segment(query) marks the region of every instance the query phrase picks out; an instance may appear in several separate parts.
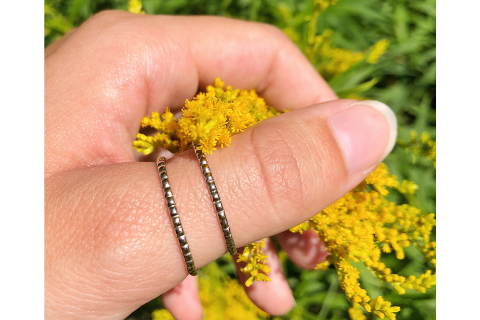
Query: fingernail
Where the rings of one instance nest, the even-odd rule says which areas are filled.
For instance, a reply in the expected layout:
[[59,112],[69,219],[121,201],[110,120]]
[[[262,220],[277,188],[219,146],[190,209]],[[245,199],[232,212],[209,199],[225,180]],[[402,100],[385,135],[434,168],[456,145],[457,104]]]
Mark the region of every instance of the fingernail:
[[390,152],[393,148],[395,144],[397,133],[397,124],[395,115],[391,109],[386,105],[380,102],[371,100],[367,100],[354,103],[345,109],[335,115],[329,120],[329,124],[336,139],[342,151],[349,175],[353,175],[367,170],[379,164]]

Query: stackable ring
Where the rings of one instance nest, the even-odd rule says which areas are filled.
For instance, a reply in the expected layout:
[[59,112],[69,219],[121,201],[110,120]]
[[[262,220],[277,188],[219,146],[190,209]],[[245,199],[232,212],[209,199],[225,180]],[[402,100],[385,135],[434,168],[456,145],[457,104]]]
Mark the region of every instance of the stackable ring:
[[169,183],[165,164],[166,158],[164,157],[159,157],[156,162],[158,171],[168,208],[173,224],[177,239],[179,243],[186,265],[189,274],[193,276],[197,275],[199,273],[195,267],[192,255],[183,229],[171,189],[170,183]]
[[196,146],[193,144],[194,149],[198,160],[202,169],[202,171],[209,189],[210,194],[212,198],[222,229],[228,250],[231,255],[235,255],[237,252],[235,245],[228,223],[225,213],[225,211],[222,205],[219,194],[217,189],[210,169],[206,158],[204,154],[199,150],[197,150]]

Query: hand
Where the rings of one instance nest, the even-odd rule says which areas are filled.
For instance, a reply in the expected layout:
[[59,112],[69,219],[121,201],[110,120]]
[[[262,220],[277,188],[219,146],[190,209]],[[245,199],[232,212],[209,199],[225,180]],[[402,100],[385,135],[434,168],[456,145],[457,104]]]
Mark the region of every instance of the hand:
[[[392,149],[396,138],[396,118],[388,107],[378,102],[339,100],[301,53],[278,29],[267,25],[215,17],[183,17],[136,15],[123,12],[110,11],[99,14],[45,49],[45,315],[47,319],[123,319],[141,305],[173,288],[189,277],[173,231],[154,162],[136,162],[132,146],[142,117],[154,111],[162,112],[167,107],[179,111],[185,101],[218,77],[235,88],[255,88],[271,106],[292,111],[264,121],[233,137],[232,145],[208,156],[237,247],[280,233],[279,240],[294,262],[309,269],[326,256],[317,240],[306,253],[298,243],[310,243],[311,235],[292,235],[284,231],[310,218],[361,182]],[[170,181],[196,266],[206,265],[226,252],[226,245],[194,154],[192,150],[171,157],[167,165]],[[254,284],[260,290],[247,290],[253,301],[267,312],[278,315],[289,310],[295,302],[281,272],[271,272],[272,282]],[[184,295],[190,295],[191,307],[187,315],[182,314],[178,299],[167,293],[163,301],[178,319],[198,319],[202,313],[195,291],[195,280],[186,280],[179,290]],[[271,266],[281,271],[273,246],[267,247]]]

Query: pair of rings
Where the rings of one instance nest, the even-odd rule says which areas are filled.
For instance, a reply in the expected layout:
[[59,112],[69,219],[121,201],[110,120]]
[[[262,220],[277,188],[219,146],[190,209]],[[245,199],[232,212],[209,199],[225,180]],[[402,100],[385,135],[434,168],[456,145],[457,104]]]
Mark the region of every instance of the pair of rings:
[[[179,244],[184,258],[188,273],[193,276],[197,275],[198,273],[181,223],[180,218],[168,178],[165,161],[166,161],[166,157],[159,157],[156,162],[159,176],[170,215],[176,235]],[[235,245],[222,204],[219,193],[216,187],[215,182],[210,169],[205,155],[193,145],[195,152],[201,168],[213,202],[223,233],[228,250],[231,255],[235,255],[237,252]]]

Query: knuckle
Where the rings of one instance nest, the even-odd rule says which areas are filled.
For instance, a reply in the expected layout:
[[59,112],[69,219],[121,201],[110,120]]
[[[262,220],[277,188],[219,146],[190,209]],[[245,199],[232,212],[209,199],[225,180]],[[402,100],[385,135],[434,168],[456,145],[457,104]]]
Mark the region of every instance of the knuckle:
[[127,12],[116,10],[106,10],[96,14],[89,19],[80,27],[94,43],[121,48],[133,46],[142,35],[141,29],[143,24],[136,15]]
[[93,24],[94,26],[98,27],[98,25],[102,26],[106,26],[113,25],[117,23],[122,20],[122,18],[126,17],[129,14],[123,11],[115,10],[105,10],[99,12],[95,14],[87,20],[84,24],[84,26]]
[[286,41],[288,40],[290,42],[289,38],[286,35],[279,27],[270,24],[264,23],[259,23],[267,34],[268,34],[268,36],[273,38],[273,39],[282,41]]
[[276,26],[268,24],[264,24],[265,32],[266,32],[266,36],[268,39],[272,39],[273,45],[277,47],[277,53],[278,55],[281,50],[286,50],[290,52],[292,50],[298,50],[297,46],[294,43],[284,32],[284,31]]
[[93,16],[80,26],[78,30],[75,34],[75,45],[80,48],[79,52],[84,55],[88,55],[91,59],[107,65],[121,65],[127,68],[131,68],[128,73],[135,76],[139,62],[150,61],[152,44],[152,40],[148,38],[145,31],[148,26],[144,23],[145,19],[143,19],[137,15],[126,12],[115,10],[107,10],[99,13]]
[[284,128],[277,124],[273,124],[268,127],[268,130],[254,128],[251,132],[251,139],[253,155],[256,160],[260,178],[263,183],[265,191],[275,211],[279,213],[283,212],[303,210],[305,205],[303,187],[303,180],[300,169],[300,165],[291,147],[291,142],[289,138],[285,136]]

